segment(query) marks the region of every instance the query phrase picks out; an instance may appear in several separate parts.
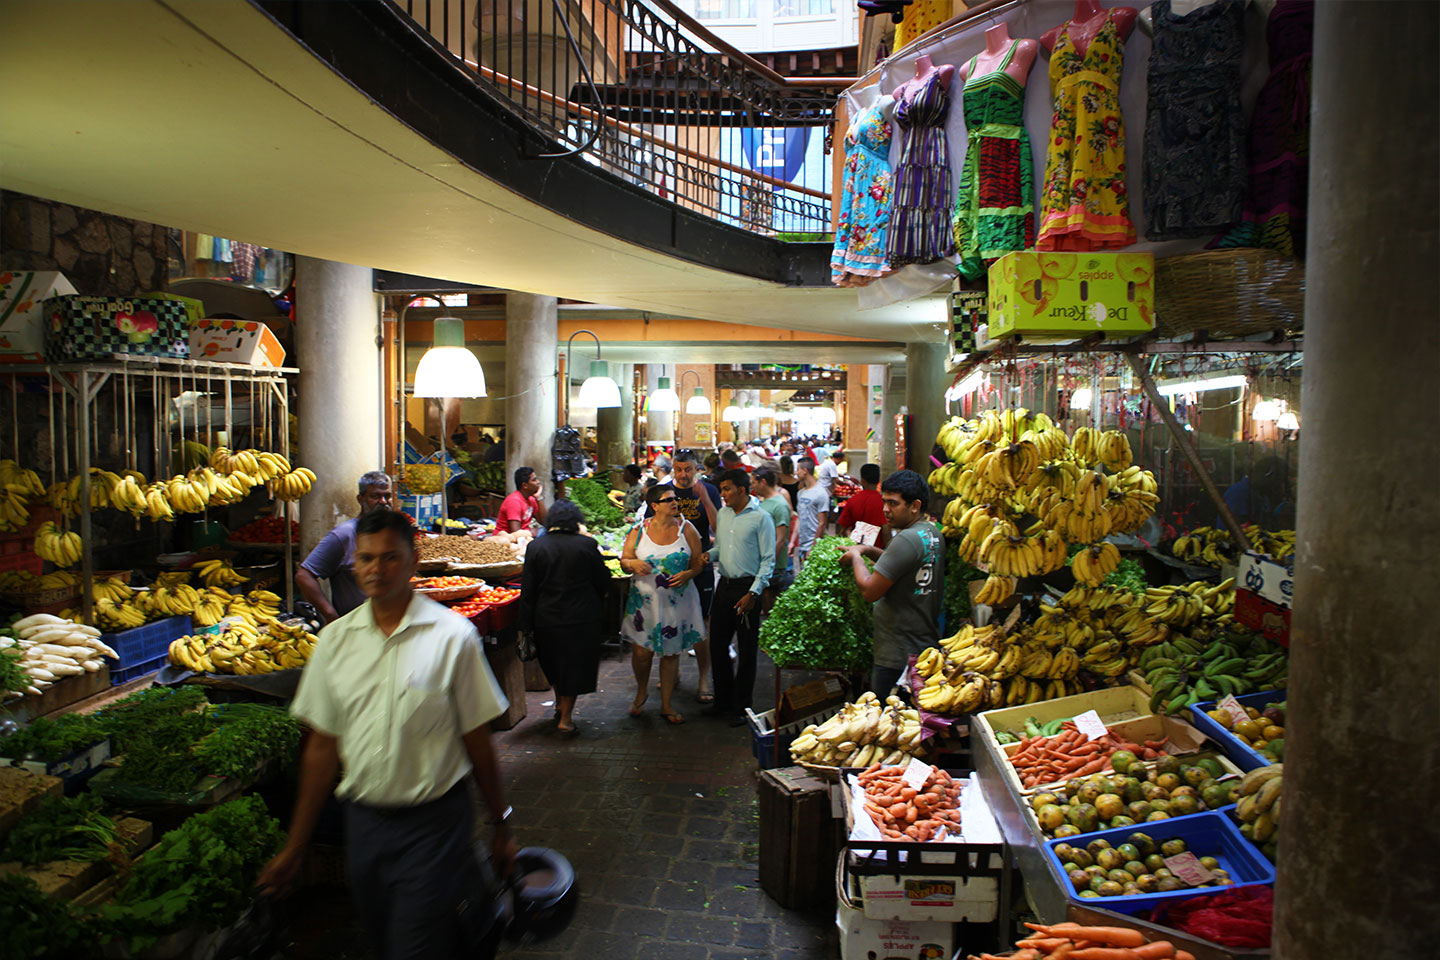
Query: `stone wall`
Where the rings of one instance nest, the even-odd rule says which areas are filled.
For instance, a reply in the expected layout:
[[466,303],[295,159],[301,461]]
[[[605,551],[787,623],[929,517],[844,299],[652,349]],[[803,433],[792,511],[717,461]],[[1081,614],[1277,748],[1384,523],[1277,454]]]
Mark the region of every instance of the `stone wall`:
[[0,270],[61,270],[82,296],[130,296],[165,289],[168,271],[167,228],[9,191],[0,191]]

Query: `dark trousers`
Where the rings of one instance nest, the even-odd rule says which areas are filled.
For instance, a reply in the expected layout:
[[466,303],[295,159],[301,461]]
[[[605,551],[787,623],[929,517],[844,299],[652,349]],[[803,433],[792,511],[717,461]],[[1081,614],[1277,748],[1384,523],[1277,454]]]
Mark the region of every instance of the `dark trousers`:
[[[755,680],[761,605],[758,596],[747,614],[735,612],[735,606],[749,591],[754,579],[748,577],[730,579],[722,578],[716,588],[710,619],[711,660],[716,708],[737,714],[751,705]],[[733,671],[728,649],[732,636],[736,641],[738,660]]]
[[473,805],[464,779],[441,798],[412,808],[376,808],[357,803],[346,804],[347,879],[359,916],[373,937],[376,953],[385,960],[481,960],[494,956],[500,933],[499,925],[491,923],[493,899],[473,847]]
[[714,567],[713,563],[705,563],[696,578],[692,581],[697,589],[702,611],[702,618],[708,618],[710,614],[714,595],[715,585]]

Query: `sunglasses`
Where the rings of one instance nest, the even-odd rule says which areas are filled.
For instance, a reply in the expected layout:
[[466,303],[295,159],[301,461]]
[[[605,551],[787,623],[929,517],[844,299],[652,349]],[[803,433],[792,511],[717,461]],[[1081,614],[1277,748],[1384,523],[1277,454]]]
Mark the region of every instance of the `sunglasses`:
[[673,496],[666,498],[661,498],[655,502],[659,503],[668,503],[677,502],[678,498]]

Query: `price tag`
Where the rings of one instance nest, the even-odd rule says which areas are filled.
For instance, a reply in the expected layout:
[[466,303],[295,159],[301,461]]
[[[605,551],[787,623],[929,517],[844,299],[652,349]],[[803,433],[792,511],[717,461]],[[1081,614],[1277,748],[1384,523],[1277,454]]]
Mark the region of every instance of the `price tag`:
[[1073,718],[1077,728],[1090,741],[1105,737],[1109,732],[1095,710],[1090,710]]
[[913,756],[902,777],[904,782],[917,791],[923,790],[932,773],[931,765]]
[[1216,874],[1201,864],[1198,858],[1192,853],[1187,851],[1178,855],[1164,858],[1165,864],[1177,878],[1192,886],[1201,886],[1216,879]]
[[856,543],[874,546],[877,542],[881,527],[861,521],[857,521],[850,535],[850,539]]
[[1226,712],[1235,724],[1250,719],[1244,708],[1233,695],[1228,695],[1218,703],[1218,708]]

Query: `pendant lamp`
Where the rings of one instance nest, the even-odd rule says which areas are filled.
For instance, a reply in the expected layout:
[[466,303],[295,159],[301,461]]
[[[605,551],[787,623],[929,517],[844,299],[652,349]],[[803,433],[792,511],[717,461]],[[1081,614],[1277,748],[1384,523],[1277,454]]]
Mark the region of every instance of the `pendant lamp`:
[[671,381],[670,377],[660,376],[658,380],[658,390],[648,398],[645,409],[656,412],[673,412],[680,410],[680,400],[677,392],[671,388]]
[[581,407],[601,409],[618,407],[622,404],[618,385],[608,374],[608,364],[600,359],[600,342],[598,336],[586,328],[574,332],[567,341],[567,372],[573,368],[571,361],[571,353],[574,338],[581,334],[587,334],[596,340],[597,358],[590,363],[590,374],[582,385],[575,402]]
[[686,370],[680,378],[682,388],[686,376],[695,376],[697,383],[693,395],[686,400],[685,412],[689,415],[709,415],[712,411],[711,403],[706,396],[704,389],[699,383],[700,378],[698,373],[693,370]]
[[439,317],[434,320],[433,345],[421,358],[416,370],[413,397],[424,398],[486,397],[487,393],[486,382],[479,360],[465,345],[464,321],[454,317]]

